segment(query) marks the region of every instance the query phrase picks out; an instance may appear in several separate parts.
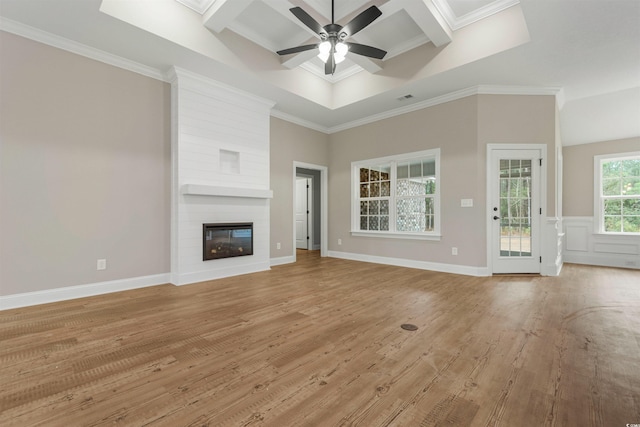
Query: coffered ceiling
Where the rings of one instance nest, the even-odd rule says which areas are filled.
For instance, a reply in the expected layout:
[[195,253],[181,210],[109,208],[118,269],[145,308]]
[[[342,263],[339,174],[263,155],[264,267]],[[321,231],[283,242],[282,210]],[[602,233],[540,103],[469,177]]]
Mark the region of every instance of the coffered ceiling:
[[[518,4],[520,0],[451,0],[417,1],[412,0],[396,1],[380,1],[354,0],[333,2],[335,9],[332,17],[332,2],[328,0],[309,0],[305,2],[234,0],[176,0],[203,16],[203,25],[216,34],[228,29],[272,52],[299,45],[317,43],[318,37],[288,10],[293,6],[300,6],[323,26],[334,21],[344,25],[359,13],[374,4],[381,9],[382,15],[354,37],[354,41],[386,50],[385,62],[426,43],[431,43],[437,47],[451,43],[454,31]],[[308,71],[331,82],[335,82],[364,70],[374,74],[384,68],[382,63],[356,55],[348,55],[346,61],[339,67],[335,75],[325,75],[323,65],[315,50],[283,58],[282,64],[288,68],[301,66]]]
[[379,7],[383,15],[353,37],[352,41],[386,50],[388,54],[380,61],[349,53],[333,75],[326,75],[315,50],[279,57],[276,50],[317,42],[318,38],[288,10],[299,5],[323,26],[331,22],[331,0],[0,0],[0,29],[22,35],[162,79],[173,65],[276,102],[274,115],[329,133],[367,122],[473,93],[555,94],[559,98],[562,139],[568,145],[640,135],[640,1],[631,0],[335,0],[335,22],[343,25],[372,4]]

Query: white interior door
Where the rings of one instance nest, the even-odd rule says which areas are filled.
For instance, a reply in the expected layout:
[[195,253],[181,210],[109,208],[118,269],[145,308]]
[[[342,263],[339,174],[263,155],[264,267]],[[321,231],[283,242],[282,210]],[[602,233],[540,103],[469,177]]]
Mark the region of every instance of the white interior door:
[[309,249],[309,201],[308,192],[311,179],[296,177],[296,195],[295,199],[296,207],[295,216],[296,244],[296,248],[303,249]]
[[540,273],[541,269],[541,190],[541,152],[537,149],[512,150],[494,149],[491,153],[490,162],[491,204],[490,209],[491,231],[492,273]]

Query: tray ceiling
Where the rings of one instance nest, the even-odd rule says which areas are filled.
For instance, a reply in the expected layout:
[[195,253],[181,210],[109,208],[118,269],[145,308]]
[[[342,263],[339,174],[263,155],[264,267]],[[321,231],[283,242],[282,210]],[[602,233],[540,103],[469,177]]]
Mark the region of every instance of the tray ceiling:
[[373,0],[336,0],[336,22],[343,24],[370,5],[376,4],[384,14],[352,40],[389,51],[382,62],[350,54],[332,76],[325,76],[320,61],[312,51],[280,58],[274,51],[317,40],[314,35],[290,13],[289,8],[300,5],[322,24],[330,22],[330,0],[28,0],[0,0],[0,29],[167,81],[167,71],[175,66],[277,103],[272,114],[328,133],[475,93],[546,94],[559,96],[560,126],[564,145],[640,135],[640,3],[636,0]]
[[[457,30],[519,3],[519,0],[434,0],[430,9],[429,2],[417,2],[412,0],[378,1],[357,0],[339,1],[335,2],[335,21],[343,25],[363,10],[372,5],[378,6],[383,12],[382,16],[353,37],[352,41],[377,47],[388,52],[384,60],[389,60],[420,45],[431,43],[440,46],[451,41],[451,30]],[[215,33],[228,29],[272,52],[303,44],[314,43],[318,40],[315,34],[289,12],[290,7],[300,6],[317,20],[322,26],[331,22],[331,0],[288,1],[270,0],[175,0],[203,16],[203,25]],[[335,82],[361,71],[378,72],[383,67],[374,60],[347,55],[347,60],[338,66],[335,75],[325,76],[323,64],[312,51],[284,58],[283,63],[286,67],[293,68],[299,66],[331,82]],[[433,41],[430,37],[435,32],[439,33]]]

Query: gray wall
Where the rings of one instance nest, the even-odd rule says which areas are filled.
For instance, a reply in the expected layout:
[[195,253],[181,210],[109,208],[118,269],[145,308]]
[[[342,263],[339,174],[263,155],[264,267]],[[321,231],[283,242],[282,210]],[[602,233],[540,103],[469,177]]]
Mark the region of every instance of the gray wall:
[[[165,273],[169,272],[170,158],[170,89],[167,84],[7,33],[0,33],[2,51],[0,99],[0,214],[2,237],[0,241],[0,294],[4,295]],[[552,96],[476,95],[329,135],[272,117],[270,125],[270,184],[275,194],[270,203],[270,258],[293,256],[293,161],[329,167],[329,250],[483,267],[486,262],[485,203],[486,143],[539,143],[548,144],[548,216],[556,211],[554,151],[557,135],[555,100]],[[354,161],[438,147],[442,148],[442,242],[350,237],[350,163]],[[564,187],[566,215],[592,215],[592,192],[578,173],[593,173],[583,159],[593,155],[590,150],[600,144],[564,148],[565,174]],[[638,139],[606,143],[609,151],[628,151],[638,143]],[[474,208],[460,209],[461,198],[474,198]],[[108,270],[96,271],[96,259],[107,258]],[[459,256],[451,256],[450,246],[459,247]]]
[[[486,145],[493,143],[528,144],[547,144],[547,215],[553,218],[556,214],[556,105],[555,96],[526,96],[492,95],[479,95],[478,100],[478,135],[479,161],[482,157],[478,179],[485,183],[485,171]],[[482,200],[486,199],[482,193]]]
[[[504,143],[521,144],[526,143],[547,144],[549,157],[548,212],[555,210],[555,155],[555,99],[551,96],[476,95],[336,133],[331,136],[331,156],[329,180],[329,250],[411,260],[482,267],[486,265],[486,146],[490,143]],[[353,161],[423,150],[441,147],[441,241],[408,240],[365,237],[351,237],[350,232],[350,165]],[[474,208],[460,208],[460,201],[464,198],[474,199]],[[458,256],[450,255],[453,246],[458,247]],[[342,239],[342,245],[338,247],[337,240]]]
[[[170,87],[165,83],[0,31],[1,58],[0,65],[0,226],[0,295],[6,295],[165,273],[169,272],[170,162]],[[107,259],[107,270],[96,271],[96,261],[101,258]]]
[[563,209],[565,216],[586,216],[590,217],[594,215],[593,209],[594,205],[594,156],[610,154],[640,151],[640,137],[563,147]]
[[[276,118],[272,117],[271,122],[270,156],[271,160],[270,169],[271,185],[274,195],[270,202],[271,244],[270,258],[278,258],[295,255],[295,250],[293,243],[293,231],[294,217],[293,213],[294,171],[294,161],[323,166],[329,166],[329,136],[323,133]],[[277,242],[281,243],[281,250],[277,249]],[[327,175],[331,176],[332,172],[330,169]],[[330,197],[329,206],[331,205],[331,195]]]

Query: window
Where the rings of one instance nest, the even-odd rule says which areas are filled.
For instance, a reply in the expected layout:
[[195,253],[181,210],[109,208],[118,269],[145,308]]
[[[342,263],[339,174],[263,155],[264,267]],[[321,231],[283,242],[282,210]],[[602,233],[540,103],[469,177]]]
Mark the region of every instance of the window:
[[440,149],[425,151],[362,161],[352,163],[353,196],[352,201],[352,234],[357,235],[377,235],[387,237],[396,237],[434,239],[439,239],[440,216],[439,211],[439,163]]
[[594,171],[595,183],[594,212],[597,222],[597,230],[602,233],[640,234],[640,152],[603,156],[595,156],[594,161]]

